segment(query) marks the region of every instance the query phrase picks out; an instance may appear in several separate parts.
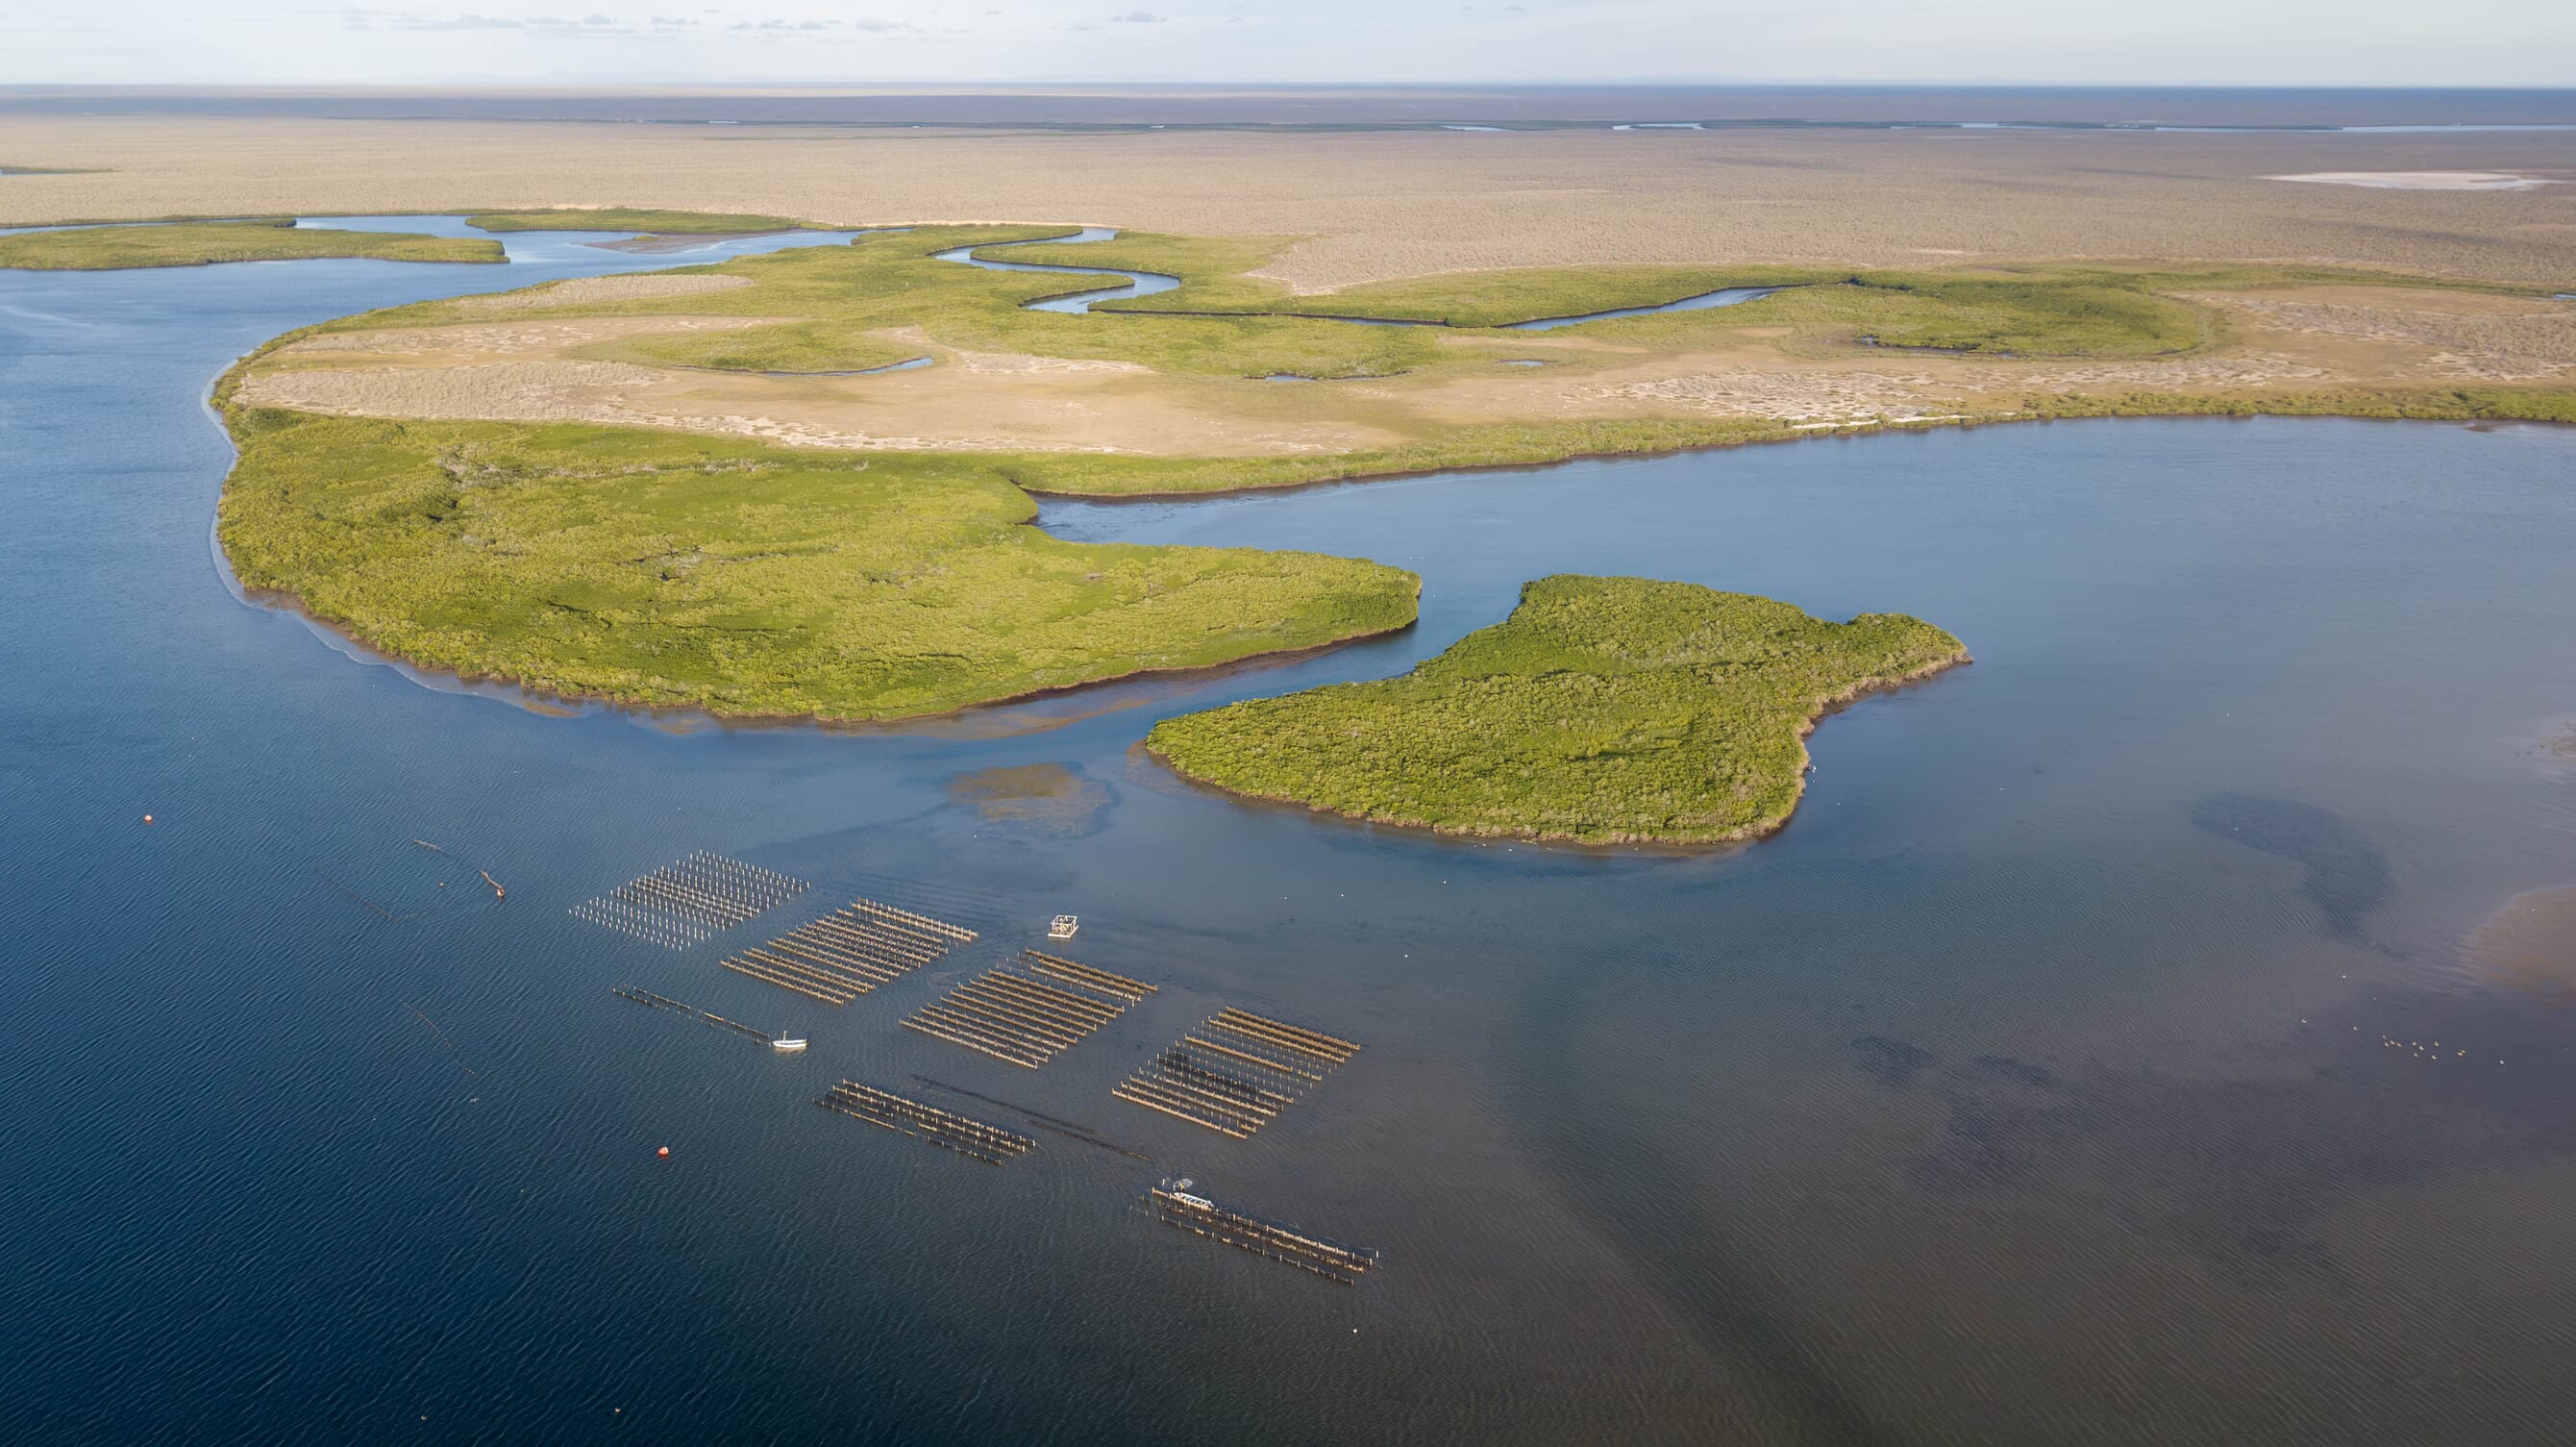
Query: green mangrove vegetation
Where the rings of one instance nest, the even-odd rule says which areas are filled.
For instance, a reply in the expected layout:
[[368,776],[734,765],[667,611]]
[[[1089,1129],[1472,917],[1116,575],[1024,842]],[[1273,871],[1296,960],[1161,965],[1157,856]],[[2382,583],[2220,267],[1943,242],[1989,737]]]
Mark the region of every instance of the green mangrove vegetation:
[[1675,582],[1561,575],[1529,582],[1509,620],[1470,635],[1405,676],[1243,702],[1159,723],[1146,746],[1181,774],[1230,791],[1385,823],[1467,834],[1585,842],[1703,844],[1755,837],[1785,824],[1803,789],[1806,732],[1835,703],[1968,661],[1957,638],[1907,615],[1864,614],[1846,623],[1822,622],[1785,603]]
[[[1557,366],[1688,349],[1848,357],[1859,342],[2031,357],[2149,358],[2226,341],[2201,292],[2319,282],[2514,289],[2324,269],[2086,265],[1856,275],[1775,268],[1552,269],[1430,277],[1299,299],[1253,275],[1279,241],[1129,235],[1054,247],[1063,226],[932,226],[669,271],[749,283],[677,295],[532,287],[511,309],[539,317],[729,318],[749,325],[600,330],[565,353],[578,359],[758,372],[845,372],[921,356],[925,346],[1141,364],[1175,405],[1355,419],[1377,445],[1245,455],[1154,455],[1104,447],[1022,452],[834,451],[606,425],[367,421],[251,407],[223,399],[242,457],[221,504],[221,540],[246,584],[285,592],[370,644],[422,664],[574,694],[735,714],[877,719],[924,714],[1144,671],[1206,666],[1399,628],[1413,619],[1416,579],[1370,562],[1279,552],[1071,545],[1031,529],[1032,493],[1109,496],[1199,493],[1784,440],[1823,430],[2093,416],[2245,413],[2576,421],[2576,389],[2504,384],[2068,392],[1991,386],[1930,419],[1797,421],[1778,416],[1511,419],[1508,392],[1432,417],[1371,401],[1378,389],[1257,387],[1246,376],[1493,375],[1501,349],[1450,343],[1496,322],[1650,304],[1733,284],[1786,288],[1740,307],[1587,322]],[[1519,614],[1402,679],[1252,704],[1164,724],[1153,745],[1184,772],[1242,792],[1432,828],[1604,841],[1732,839],[1778,826],[1796,799],[1800,731],[1831,700],[1963,658],[1950,637],[1905,617],[1822,624],[1780,604],[1641,580],[1549,579],[1533,585]],[[1185,284],[1126,315],[1032,311],[1025,303],[1089,285],[1085,278],[964,268],[932,253],[1023,240],[1013,258],[1172,272]],[[275,349],[307,336],[493,321],[490,300],[456,298],[347,317],[282,338],[245,367],[317,365]],[[733,229],[783,218],[632,212],[513,213],[480,221],[670,230],[689,219]],[[491,248],[498,243],[226,225],[104,228],[165,244],[187,233]],[[1444,320],[1452,329],[1352,326],[1335,315]]]
[[219,539],[244,585],[293,594],[309,612],[400,658],[466,675],[500,677],[544,691],[737,714],[860,720],[913,716],[1146,671],[1203,667],[1400,628],[1413,620],[1419,583],[1412,574],[1365,561],[1289,552],[1062,543],[1031,527],[1033,502],[988,469],[936,454],[852,456],[627,428],[344,420],[226,404],[241,457],[219,504]]
[[43,270],[96,270],[193,266],[250,261],[356,258],[416,262],[500,263],[507,260],[500,242],[479,238],[444,238],[421,234],[297,227],[292,220],[257,220],[94,226],[0,235],[0,268]]

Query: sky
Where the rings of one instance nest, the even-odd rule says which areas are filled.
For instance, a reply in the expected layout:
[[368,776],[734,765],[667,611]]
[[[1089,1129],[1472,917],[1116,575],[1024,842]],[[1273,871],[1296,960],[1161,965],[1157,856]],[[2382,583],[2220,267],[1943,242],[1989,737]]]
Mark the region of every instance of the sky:
[[0,83],[430,84],[476,82],[1047,81],[1356,82],[1581,81],[1779,81],[2576,86],[2576,4],[2558,0],[1759,0],[842,0],[470,0],[475,6],[383,0],[343,6],[234,0],[7,0],[0,4]]

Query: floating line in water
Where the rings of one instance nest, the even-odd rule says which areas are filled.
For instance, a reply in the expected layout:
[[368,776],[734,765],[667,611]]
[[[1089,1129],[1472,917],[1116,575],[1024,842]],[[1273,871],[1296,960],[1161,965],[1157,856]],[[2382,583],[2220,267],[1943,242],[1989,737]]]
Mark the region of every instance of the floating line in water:
[[771,1044],[776,1037],[752,1027],[652,992],[629,986],[611,986],[611,993],[652,1008],[696,1019],[710,1026],[738,1034],[762,1044]]
[[996,1166],[1034,1149],[1035,1140],[984,1122],[947,1112],[903,1096],[845,1079],[817,1101],[817,1105]]
[[1377,1264],[1379,1253],[1372,1249],[1354,1248],[1313,1235],[1297,1227],[1245,1213],[1194,1193],[1191,1181],[1167,1178],[1148,1191],[1145,1200],[1148,1211],[1165,1224],[1280,1262],[1346,1285],[1357,1285],[1360,1277]]

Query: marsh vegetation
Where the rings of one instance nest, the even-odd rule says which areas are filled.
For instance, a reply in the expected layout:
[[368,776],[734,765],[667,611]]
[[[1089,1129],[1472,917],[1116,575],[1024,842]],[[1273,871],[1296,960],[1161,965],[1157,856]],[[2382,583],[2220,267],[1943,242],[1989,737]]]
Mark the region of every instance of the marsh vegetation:
[[1603,843],[1713,843],[1761,835],[1785,823],[1803,790],[1806,733],[1833,704],[1967,661],[1966,649],[1950,634],[1903,614],[1864,614],[1844,624],[1820,621],[1785,603],[1682,583],[1559,575],[1528,583],[1513,614],[1396,679],[1337,685],[1169,719],[1152,730],[1146,746],[1183,775],[1236,792],[1369,820],[1456,833]]
[[503,263],[506,259],[499,242],[476,238],[446,238],[420,234],[298,227],[292,219],[81,227],[0,235],[0,267],[40,270],[97,270],[194,266],[236,262],[344,258],[421,262]]
[[245,585],[293,594],[309,612],[404,660],[552,692],[731,714],[862,720],[913,716],[1145,671],[1209,666],[1396,629],[1413,621],[1418,579],[1370,562],[1300,553],[1065,543],[1030,527],[1031,499],[984,469],[939,456],[849,457],[631,429],[362,421],[235,407],[229,418],[242,455],[220,504],[219,539]]

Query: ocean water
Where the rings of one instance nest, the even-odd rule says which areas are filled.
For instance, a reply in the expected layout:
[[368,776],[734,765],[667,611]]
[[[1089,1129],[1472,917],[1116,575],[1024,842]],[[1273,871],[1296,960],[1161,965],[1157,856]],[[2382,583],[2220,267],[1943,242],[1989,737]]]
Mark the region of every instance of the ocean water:
[[[2576,433],[2329,421],[2098,422],[1875,437],[1178,504],[1049,504],[1043,524],[1069,537],[1323,548],[1419,570],[1423,621],[1406,634],[1268,668],[1077,694],[907,731],[756,729],[521,703],[412,677],[229,591],[209,542],[228,447],[201,400],[228,359],[287,328],[370,306],[585,271],[672,264],[529,237],[496,269],[331,262],[0,279],[0,969],[0,1439],[41,1443],[1447,1441],[2540,1443],[2574,1414],[2576,1019],[2480,975],[2459,941],[2515,893],[2576,883],[2576,765],[2551,746],[2576,718]],[[1134,750],[1153,718],[1235,697],[1398,671],[1504,614],[1525,579],[1559,570],[1634,572],[1766,593],[1828,616],[1907,610],[1953,630],[1978,662],[1825,720],[1806,806],[1777,839],[1721,853],[1588,852],[1437,840],[1234,803],[1172,781]],[[1068,954],[1164,987],[1111,1027],[1031,1073],[901,1030],[899,1017],[1068,911],[1085,921]],[[1365,1049],[1249,1142],[1113,1101],[1116,1080],[1223,1003],[1325,1029]],[[836,1010],[717,969],[718,955],[858,893],[913,901],[985,932],[934,969]],[[663,951],[569,918],[567,907],[694,848],[813,880],[799,901],[699,949]],[[997,1170],[812,1107],[843,1076],[932,1098],[919,1073],[1084,1124],[1150,1164],[1058,1137]],[[1349,1289],[1155,1224],[1135,1204],[1160,1175],[1384,1255]],[[623,983],[814,1042],[790,1058],[613,997]]]

